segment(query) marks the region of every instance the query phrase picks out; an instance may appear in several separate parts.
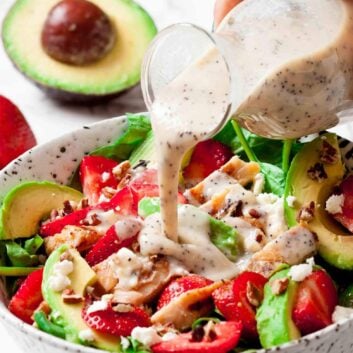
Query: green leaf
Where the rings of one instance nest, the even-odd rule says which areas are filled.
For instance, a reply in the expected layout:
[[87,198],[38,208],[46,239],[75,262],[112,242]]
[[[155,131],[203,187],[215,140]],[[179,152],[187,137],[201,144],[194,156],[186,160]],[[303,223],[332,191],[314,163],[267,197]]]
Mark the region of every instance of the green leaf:
[[210,222],[211,234],[210,238],[213,244],[217,246],[231,261],[235,261],[237,257],[238,253],[238,234],[236,230],[232,227],[228,225],[223,222],[212,217],[210,217]]
[[283,196],[285,188],[285,184],[286,176],[284,171],[280,168],[274,165],[266,163],[260,163],[261,171],[261,172],[264,176],[265,180],[265,184],[264,191],[268,193],[272,193],[279,196]]
[[145,218],[155,213],[160,212],[160,198],[158,197],[144,197],[139,201],[138,206],[138,214],[140,217]]
[[43,238],[38,235],[33,236],[35,237],[29,239],[25,241],[24,246],[24,250],[25,250],[31,255],[35,255],[40,248],[43,244],[44,242]]
[[45,313],[41,311],[37,311],[34,315],[34,320],[40,330],[47,333],[57,337],[65,339],[66,336],[64,328],[51,322],[47,317]]
[[109,145],[101,147],[91,152],[91,155],[96,155],[101,156],[119,161],[128,159],[132,151],[138,147],[145,139],[147,135],[151,129],[151,125],[149,117],[142,115],[130,114],[126,114],[128,121],[128,127],[125,133],[119,137],[116,141]]
[[9,259],[12,266],[19,267],[28,267],[37,265],[39,261],[38,262],[38,257],[37,255],[33,255],[29,253],[17,243],[14,241],[7,241],[5,244],[6,248],[7,256]]

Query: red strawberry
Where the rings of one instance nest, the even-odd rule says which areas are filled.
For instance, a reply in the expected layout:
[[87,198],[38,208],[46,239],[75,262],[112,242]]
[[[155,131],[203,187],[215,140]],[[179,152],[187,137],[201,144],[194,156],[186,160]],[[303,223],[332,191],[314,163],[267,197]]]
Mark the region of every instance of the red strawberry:
[[109,228],[105,236],[100,239],[96,243],[87,254],[85,258],[89,265],[93,266],[103,261],[113,254],[117,252],[124,247],[130,247],[134,242],[137,238],[136,235],[132,237],[122,240],[120,240],[118,234],[116,233],[115,224],[110,228]]
[[43,300],[41,289],[43,274],[43,269],[40,269],[27,276],[15,294],[11,299],[8,307],[10,311],[16,316],[28,324],[32,324],[33,322],[32,316],[34,312],[38,307]]
[[89,204],[93,205],[97,203],[101,194],[102,189],[105,187],[111,187],[116,189],[118,185],[118,181],[111,170],[119,164],[114,160],[99,156],[85,156],[82,160],[79,173],[82,187],[84,195],[88,198]]
[[345,179],[340,185],[339,188],[340,192],[344,197],[344,201],[342,207],[342,212],[334,215],[334,218],[339,222],[351,232],[353,232],[353,175],[351,175]]
[[332,324],[332,315],[335,308],[338,303],[338,296],[336,288],[330,276],[323,269],[315,271],[301,282],[299,286],[292,314],[293,319],[295,324],[304,336],[305,335],[314,332]]
[[218,169],[228,161],[233,155],[231,151],[228,147],[217,141],[213,140],[207,140],[197,144],[194,150],[189,163],[188,166],[184,169],[183,173],[186,184],[195,184],[199,182],[205,178],[214,171]]
[[256,309],[250,302],[248,296],[248,292],[251,287],[256,290],[261,298],[264,286],[268,279],[257,273],[251,272],[243,272],[233,281],[219,288],[213,293],[213,297],[216,307],[227,320],[240,320],[243,324],[243,338],[249,340],[255,340],[258,336],[256,324]]
[[188,291],[195,289],[204,287],[213,283],[212,281],[201,276],[195,274],[191,275],[185,276],[171,281],[166,287],[163,291],[159,298],[157,306],[157,310],[159,310],[173,300],[182,294]]
[[87,325],[91,328],[99,332],[116,336],[122,336],[126,337],[130,335],[132,330],[136,327],[147,327],[151,325],[149,316],[143,309],[136,307],[131,306],[131,311],[123,312],[114,311],[110,304],[106,310],[97,311],[90,313],[87,312],[88,306],[87,304],[82,313],[82,316]]
[[88,213],[95,210],[100,211],[108,211],[114,209],[118,213],[123,216],[128,215],[137,215],[137,196],[129,187],[125,187],[118,192],[111,200],[107,202],[103,202],[95,206],[91,206],[74,212],[67,215],[61,218],[53,220],[54,221],[44,223],[40,228],[39,234],[45,237],[54,235],[60,233],[66,225],[73,225],[80,226],[85,219]]
[[0,170],[11,161],[29,149],[36,145],[36,139],[29,125],[20,111],[13,103],[3,96],[0,96],[0,148]]
[[242,326],[241,322],[230,321],[228,322],[223,322],[216,324],[213,328],[214,337],[199,337],[191,332],[179,335],[171,340],[165,341],[152,346],[153,353],[225,353],[230,351],[237,346],[241,334]]

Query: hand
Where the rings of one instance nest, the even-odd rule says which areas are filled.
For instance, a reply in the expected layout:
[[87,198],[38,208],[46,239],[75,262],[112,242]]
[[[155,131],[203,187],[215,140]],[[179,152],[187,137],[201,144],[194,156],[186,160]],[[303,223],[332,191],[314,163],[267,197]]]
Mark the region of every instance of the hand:
[[225,16],[238,4],[243,0],[216,0],[214,11],[214,18],[215,28],[219,27],[218,26],[222,21]]

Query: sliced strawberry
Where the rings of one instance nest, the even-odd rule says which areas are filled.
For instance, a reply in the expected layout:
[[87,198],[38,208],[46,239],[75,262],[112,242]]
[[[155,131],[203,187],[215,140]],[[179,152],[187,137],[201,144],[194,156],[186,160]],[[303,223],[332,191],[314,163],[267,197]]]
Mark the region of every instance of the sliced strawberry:
[[116,233],[115,224],[109,228],[105,236],[100,239],[96,243],[87,254],[85,258],[90,266],[94,266],[108,258],[111,255],[117,252],[124,247],[129,247],[135,242],[137,238],[137,234],[134,236],[126,239],[120,240],[118,234]]
[[305,335],[317,331],[331,324],[332,324],[332,315],[335,308],[338,303],[338,296],[336,288],[330,276],[323,270],[316,270],[301,282],[299,286],[292,314],[293,320],[295,324],[304,336]]
[[165,341],[152,346],[153,353],[224,353],[228,352],[237,346],[240,338],[242,327],[241,322],[230,321],[228,322],[222,322],[214,325],[212,330],[214,337],[210,336],[211,337],[199,337],[191,332],[179,335],[171,340]]
[[339,191],[344,197],[344,201],[342,207],[342,212],[333,215],[335,219],[339,222],[351,232],[353,232],[353,175],[349,175],[339,186]]
[[63,217],[52,221],[44,223],[40,228],[39,234],[45,237],[54,235],[60,233],[65,226],[70,225],[74,225],[78,226],[82,225],[89,212],[97,211],[97,212],[113,210],[117,213],[123,216],[130,215],[137,215],[137,197],[134,191],[132,191],[129,187],[125,187],[115,194],[111,200],[107,202],[103,202],[95,206],[90,206],[80,210],[78,210]]
[[20,111],[11,101],[4,97],[0,96],[0,148],[0,169],[1,169],[14,159],[29,149],[36,145],[36,139],[29,125]]
[[41,289],[43,274],[43,269],[40,269],[27,276],[15,294],[11,299],[8,307],[10,311],[16,316],[28,324],[32,324],[33,322],[32,316],[34,312],[38,307],[43,300]]
[[191,290],[204,287],[209,285],[213,283],[212,281],[201,276],[195,274],[191,275],[185,276],[171,281],[166,287],[163,291],[159,298],[157,306],[157,310],[159,310],[163,307],[169,303],[174,299],[184,293]]
[[97,204],[101,195],[101,192],[104,187],[111,187],[116,189],[118,185],[118,180],[113,174],[112,169],[119,164],[114,160],[99,156],[87,156],[82,159],[79,172],[81,183],[84,195],[87,197],[90,205],[94,205]]
[[115,336],[122,336],[126,337],[130,335],[132,330],[136,327],[147,327],[151,325],[149,316],[143,309],[136,307],[131,306],[131,311],[123,312],[114,311],[110,304],[107,309],[88,313],[86,309],[90,306],[87,304],[82,312],[82,317],[86,323],[89,327],[102,333],[109,334]]
[[264,286],[268,280],[258,273],[250,272],[243,272],[233,281],[219,288],[213,293],[213,297],[216,307],[227,320],[240,320],[243,324],[243,338],[247,340],[252,340],[257,339],[258,336],[256,324],[256,308],[250,303],[248,295],[251,290],[256,291],[261,300]]
[[214,171],[218,169],[228,161],[233,155],[231,151],[228,147],[217,141],[213,140],[207,140],[197,144],[194,150],[189,163],[187,167],[184,168],[183,174],[186,184],[195,184],[199,182],[205,178]]

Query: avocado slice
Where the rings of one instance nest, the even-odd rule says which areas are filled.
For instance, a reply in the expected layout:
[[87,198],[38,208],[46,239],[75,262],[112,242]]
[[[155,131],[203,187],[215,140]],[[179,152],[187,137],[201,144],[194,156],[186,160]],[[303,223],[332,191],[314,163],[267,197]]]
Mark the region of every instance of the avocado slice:
[[83,198],[82,194],[76,190],[68,187],[49,182],[25,182],[13,188],[4,198],[0,212],[0,239],[6,239],[27,238],[33,236],[38,230],[39,224],[41,220],[49,216],[50,212],[54,209],[62,208],[64,201],[68,200],[78,202]]
[[148,13],[132,0],[90,0],[107,14],[116,33],[116,40],[111,50],[100,60],[90,64],[79,66],[66,64],[56,60],[47,55],[41,44],[41,33],[48,14],[52,7],[58,4],[60,0],[17,0],[6,16],[3,23],[2,36],[4,47],[9,57],[20,71],[27,77],[46,91],[50,95],[61,100],[81,102],[87,101],[92,102],[104,100],[115,97],[121,92],[137,84],[140,79],[141,65],[144,54],[150,42],[157,32],[156,26]]
[[[293,160],[287,176],[285,196],[286,201],[287,195],[293,195],[296,199],[294,207],[290,207],[285,201],[285,216],[290,227],[297,223],[296,218],[300,208],[308,204],[313,201],[315,202],[315,211],[313,220],[308,223],[309,229],[317,234],[319,239],[318,246],[319,253],[327,262],[336,267],[342,269],[349,270],[353,270],[353,236],[342,229],[325,210],[326,201],[332,193],[334,188],[344,178],[345,168],[341,160],[337,137],[334,133],[326,133],[313,141],[305,145]],[[320,161],[320,153],[324,141],[328,142],[331,146],[335,148],[339,156],[338,160],[333,164],[325,164]],[[317,163],[321,163],[328,177],[321,182],[311,179],[308,175],[308,170]]]
[[[292,311],[298,284],[289,278],[288,274],[290,269],[288,268],[274,274],[264,288],[264,299],[256,314],[257,326],[261,344],[265,348],[269,348],[283,344],[292,340],[300,338],[300,333],[298,329],[295,325],[292,319]],[[274,281],[281,279],[287,279],[289,280],[287,289],[281,294],[277,295],[273,293],[272,285]]]
[[[84,302],[73,304],[68,304],[63,302],[62,294],[51,289],[50,284],[50,279],[54,272],[55,264],[61,261],[61,257],[64,253],[68,252],[74,264],[74,271],[68,276],[71,281],[71,289],[77,294],[83,297],[85,296],[87,287],[95,283],[96,279],[96,274],[82,257],[77,250],[70,248],[65,244],[54,251],[50,256],[45,264],[42,287],[42,291],[44,299],[52,310],[51,317],[55,317],[56,324],[60,324],[65,330],[65,339],[75,343],[85,343],[80,341],[79,336],[80,332],[89,328],[82,318],[82,313]],[[115,352],[119,351],[120,341],[117,337],[99,333],[96,331],[92,330],[95,339],[92,343],[95,347]]]

